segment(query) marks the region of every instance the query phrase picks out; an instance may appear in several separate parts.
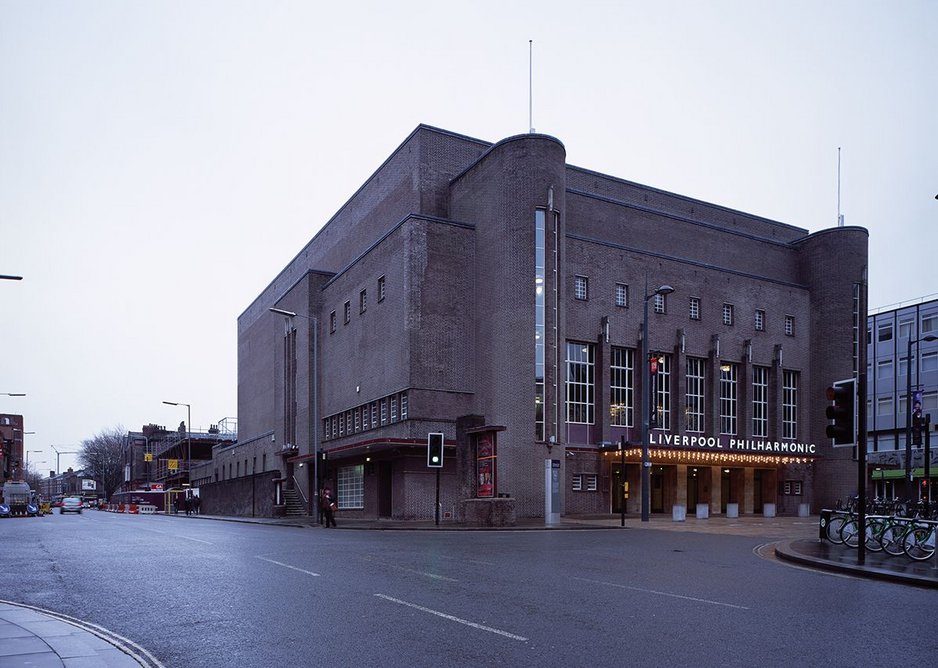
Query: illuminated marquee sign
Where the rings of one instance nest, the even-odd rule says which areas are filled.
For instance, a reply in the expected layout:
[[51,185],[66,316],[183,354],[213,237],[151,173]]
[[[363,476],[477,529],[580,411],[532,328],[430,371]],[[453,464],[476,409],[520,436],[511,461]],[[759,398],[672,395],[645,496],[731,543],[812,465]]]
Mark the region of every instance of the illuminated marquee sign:
[[751,453],[789,455],[813,455],[817,454],[816,444],[812,443],[784,442],[749,439],[739,439],[727,436],[716,437],[701,435],[677,435],[656,433],[652,432],[649,436],[649,445],[656,446],[712,450],[724,450]]

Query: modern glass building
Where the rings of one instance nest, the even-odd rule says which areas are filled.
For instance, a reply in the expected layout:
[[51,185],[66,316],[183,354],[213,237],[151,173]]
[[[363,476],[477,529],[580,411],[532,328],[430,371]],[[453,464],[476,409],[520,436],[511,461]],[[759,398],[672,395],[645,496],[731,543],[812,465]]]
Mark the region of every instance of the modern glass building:
[[[915,499],[926,495],[925,440],[935,435],[934,427],[938,422],[938,296],[933,295],[916,301],[872,310],[868,316],[867,339],[867,366],[868,388],[867,398],[868,462],[873,468],[872,475],[877,496],[890,498]],[[923,422],[930,422],[931,432],[927,437],[923,428],[917,436],[912,431],[912,414],[919,404]],[[929,465],[931,477],[935,477],[938,461],[936,453],[932,450]],[[938,487],[932,482],[931,499],[938,497]]]

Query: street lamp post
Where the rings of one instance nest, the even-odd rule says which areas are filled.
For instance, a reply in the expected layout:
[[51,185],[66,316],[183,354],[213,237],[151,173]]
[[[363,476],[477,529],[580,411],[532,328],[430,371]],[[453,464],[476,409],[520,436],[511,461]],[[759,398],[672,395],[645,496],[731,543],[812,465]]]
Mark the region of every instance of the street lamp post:
[[643,306],[642,351],[642,431],[641,435],[642,445],[641,502],[641,522],[647,522],[650,518],[650,478],[649,441],[651,395],[649,362],[648,301],[657,295],[666,295],[674,292],[674,288],[669,285],[662,285],[649,295],[646,275]]
[[182,402],[175,402],[163,401],[164,404],[175,406],[185,406],[187,409],[187,421],[186,425],[187,437],[187,481],[190,487],[192,486],[191,469],[191,408],[190,404]]
[[[908,342],[907,353],[907,386],[906,401],[907,405],[906,420],[906,452],[905,465],[907,493],[911,501],[911,484],[913,479],[912,458],[912,422],[913,408],[912,385],[912,349],[913,345],[923,341],[929,342],[938,340],[938,336],[929,334],[914,340],[910,334]],[[918,380],[918,372],[919,368],[917,355],[915,363],[916,383]]]
[[313,466],[313,485],[315,489],[310,490],[310,499],[314,508],[313,514],[318,524],[320,520],[319,487],[319,442],[320,428],[318,410],[318,394],[319,390],[318,377],[318,318],[311,316],[304,316],[288,310],[271,307],[269,311],[282,315],[289,320],[297,316],[307,319],[311,324],[311,338],[310,342],[312,363],[312,386],[315,394],[311,402],[312,414],[312,444]]
[[58,495],[61,491],[63,481],[62,477],[62,473],[60,469],[60,454],[78,454],[78,451],[60,451],[53,445],[49,446],[56,452],[56,474],[58,479],[56,491]]
[[40,450],[26,450],[25,455],[25,467],[28,472],[29,460],[29,454],[32,453],[41,453],[44,451]]

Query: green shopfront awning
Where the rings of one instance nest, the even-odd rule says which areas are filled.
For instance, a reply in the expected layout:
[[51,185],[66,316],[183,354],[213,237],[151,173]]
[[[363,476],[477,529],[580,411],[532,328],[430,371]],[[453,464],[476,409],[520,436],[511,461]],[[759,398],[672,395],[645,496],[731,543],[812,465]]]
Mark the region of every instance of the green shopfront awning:
[[[904,469],[878,469],[873,471],[872,476],[873,481],[874,480],[904,479],[906,474]],[[912,470],[913,478],[925,478],[925,469],[921,467]],[[930,477],[938,478],[938,467],[932,467],[930,470]]]

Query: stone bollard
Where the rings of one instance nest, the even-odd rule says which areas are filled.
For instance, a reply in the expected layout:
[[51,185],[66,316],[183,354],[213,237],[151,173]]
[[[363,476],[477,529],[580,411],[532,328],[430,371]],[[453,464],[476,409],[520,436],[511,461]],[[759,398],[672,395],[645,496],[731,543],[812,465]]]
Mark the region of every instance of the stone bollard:
[[763,506],[763,513],[764,517],[769,518],[774,518],[776,515],[776,504],[772,503],[764,503]]
[[798,510],[798,517],[809,517],[811,513],[810,504],[806,503],[800,503]]
[[696,519],[708,519],[709,515],[709,504],[705,503],[698,503],[696,506]]
[[685,521],[686,517],[686,507],[682,505],[674,505],[672,508],[672,518],[674,522],[681,522]]
[[739,503],[727,503],[726,518],[739,518]]

